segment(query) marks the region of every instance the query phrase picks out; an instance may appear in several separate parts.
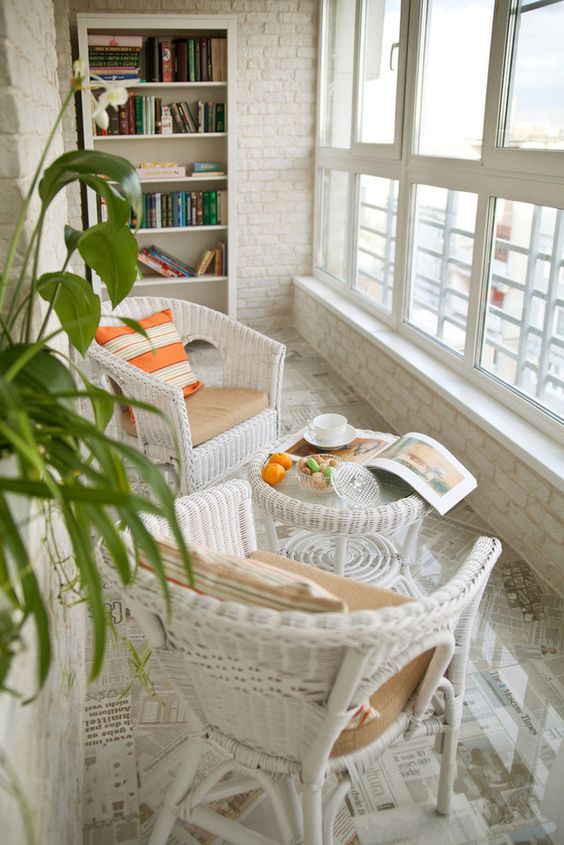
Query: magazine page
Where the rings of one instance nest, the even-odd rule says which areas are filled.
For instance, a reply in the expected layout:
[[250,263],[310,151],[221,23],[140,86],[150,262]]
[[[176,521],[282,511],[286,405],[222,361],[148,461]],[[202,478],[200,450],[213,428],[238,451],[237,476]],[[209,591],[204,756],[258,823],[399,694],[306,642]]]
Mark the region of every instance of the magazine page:
[[429,436],[412,432],[403,435],[366,462],[368,465],[394,473],[406,481],[442,515],[449,510],[477,486],[476,480],[462,464],[441,444]]
[[277,447],[277,451],[286,452],[297,457],[305,457],[325,451],[340,457],[344,460],[353,463],[365,464],[370,461],[380,452],[396,440],[395,436],[387,433],[375,432],[369,437],[360,435],[344,447],[338,448],[321,448],[310,444],[302,437],[307,430],[306,426],[298,432],[291,435]]

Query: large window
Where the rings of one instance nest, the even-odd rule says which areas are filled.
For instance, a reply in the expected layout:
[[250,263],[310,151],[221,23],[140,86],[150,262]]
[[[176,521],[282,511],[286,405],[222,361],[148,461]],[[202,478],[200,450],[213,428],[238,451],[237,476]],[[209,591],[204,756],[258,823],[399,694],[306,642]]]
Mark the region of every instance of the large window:
[[323,0],[320,121],[317,151],[316,275],[475,382],[551,432],[563,432],[564,410],[564,130],[564,0]]

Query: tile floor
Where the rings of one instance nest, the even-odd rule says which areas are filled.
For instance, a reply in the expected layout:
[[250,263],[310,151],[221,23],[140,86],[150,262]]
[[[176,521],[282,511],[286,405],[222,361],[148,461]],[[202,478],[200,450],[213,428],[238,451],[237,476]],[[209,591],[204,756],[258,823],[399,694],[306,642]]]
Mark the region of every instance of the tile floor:
[[[430,740],[392,750],[358,783],[336,821],[336,841],[341,845],[374,845],[491,843],[497,845],[564,845],[564,600],[544,585],[515,551],[506,546],[487,587],[476,627],[464,709],[453,810],[448,818],[439,817],[432,809],[439,765]],[[119,599],[107,598],[117,632],[102,676],[88,691],[85,712],[86,751],[84,845],[146,842],[162,797],[172,779],[185,743],[183,706],[156,667],[149,665],[149,685],[129,684],[136,654],[142,657],[146,646],[131,614]],[[278,335],[287,345],[284,397],[284,431],[296,429],[321,410],[344,413],[356,427],[387,430],[385,420],[338,377],[295,331],[288,329]],[[456,561],[479,533],[495,533],[495,526],[487,526],[463,503],[445,517],[427,516],[421,534],[415,575],[428,590],[447,577]],[[267,803],[259,792],[225,803],[224,811],[241,819],[256,830],[275,836]],[[199,345],[193,352],[194,369],[212,383],[219,373],[215,353]],[[217,842],[213,838],[178,821],[170,845]]]

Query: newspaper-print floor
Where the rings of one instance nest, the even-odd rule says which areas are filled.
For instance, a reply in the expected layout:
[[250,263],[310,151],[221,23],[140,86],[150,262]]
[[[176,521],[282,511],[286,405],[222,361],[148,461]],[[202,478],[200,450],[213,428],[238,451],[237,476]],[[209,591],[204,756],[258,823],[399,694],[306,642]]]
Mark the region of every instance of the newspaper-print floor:
[[[393,748],[357,784],[338,817],[334,836],[339,845],[377,845],[490,843],[498,845],[564,845],[564,600],[551,591],[507,545],[486,590],[475,630],[459,748],[453,812],[445,819],[434,812],[439,761],[429,740]],[[146,843],[163,796],[172,781],[186,744],[183,706],[156,665],[149,663],[147,684],[130,684],[135,659],[127,640],[141,658],[146,645],[133,617],[119,599],[107,598],[116,633],[102,676],[88,690],[85,712],[86,739],[84,845]],[[289,329],[278,335],[288,346],[284,391],[284,430],[296,430],[321,411],[344,413],[354,426],[386,431],[385,421],[335,374],[301,337]],[[497,533],[462,503],[445,517],[429,515],[422,526],[415,576],[427,590],[449,577],[452,564],[480,533]],[[267,801],[257,792],[224,802],[222,811],[264,834],[277,835]],[[193,369],[209,383],[220,383],[215,352],[199,345],[192,353]],[[218,840],[177,821],[170,845],[218,844]],[[327,795],[337,786],[334,779],[327,783]],[[281,526],[281,537],[289,533]]]

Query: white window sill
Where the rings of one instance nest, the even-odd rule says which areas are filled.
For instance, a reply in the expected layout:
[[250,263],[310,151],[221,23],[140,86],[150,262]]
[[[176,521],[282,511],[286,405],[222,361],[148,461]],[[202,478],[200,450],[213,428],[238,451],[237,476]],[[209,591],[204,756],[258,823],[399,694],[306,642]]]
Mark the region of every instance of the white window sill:
[[561,445],[475,386],[470,384],[458,374],[382,322],[327,286],[311,277],[299,276],[294,278],[295,285],[320,302],[332,312],[376,346],[380,348],[445,399],[457,405],[472,420],[535,470],[548,482],[564,493],[564,450]]

